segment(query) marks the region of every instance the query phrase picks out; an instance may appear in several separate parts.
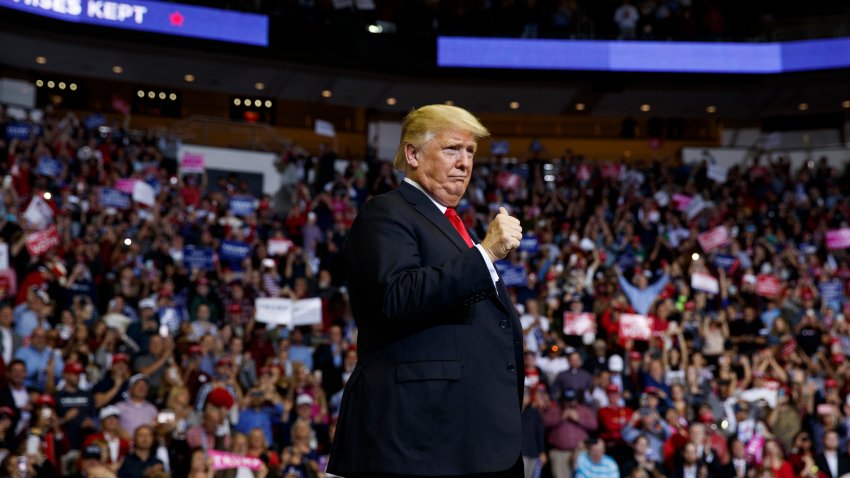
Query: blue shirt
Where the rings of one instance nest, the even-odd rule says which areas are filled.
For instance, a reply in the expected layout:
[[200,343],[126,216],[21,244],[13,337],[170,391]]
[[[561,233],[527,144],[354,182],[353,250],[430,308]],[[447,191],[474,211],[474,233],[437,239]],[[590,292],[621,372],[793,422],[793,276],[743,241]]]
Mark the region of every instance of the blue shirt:
[[658,281],[648,286],[643,290],[631,284],[624,278],[622,274],[618,274],[618,281],[624,293],[632,306],[638,314],[645,315],[648,313],[652,305],[660,293],[667,284],[669,280],[669,276],[665,273]]
[[289,357],[293,362],[297,361],[302,363],[308,369],[312,371],[313,369],[313,352],[311,347],[302,345],[291,345],[289,351]]
[[[31,346],[26,346],[17,350],[14,357],[21,360],[25,363],[27,375],[25,381],[27,387],[34,388],[40,391],[44,391],[46,383],[46,376],[47,366],[52,353],[54,354],[53,348],[45,347],[41,352]],[[61,377],[64,367],[64,363],[60,353],[57,350],[54,361],[54,377]]]
[[[25,302],[15,307],[13,314],[14,318],[14,331],[16,335],[23,338],[30,337],[32,333],[39,325],[39,320],[38,316]],[[51,328],[50,324],[45,320],[41,328],[49,329]]]
[[251,407],[240,411],[239,420],[236,426],[236,430],[246,435],[255,428],[261,429],[266,437],[267,443],[271,444],[274,443],[272,429],[274,424],[280,421],[283,413],[283,408],[281,404],[273,406],[264,406],[258,409]]
[[590,458],[588,452],[581,452],[576,461],[575,478],[620,478],[618,464],[610,457],[604,454],[599,463],[594,463]]

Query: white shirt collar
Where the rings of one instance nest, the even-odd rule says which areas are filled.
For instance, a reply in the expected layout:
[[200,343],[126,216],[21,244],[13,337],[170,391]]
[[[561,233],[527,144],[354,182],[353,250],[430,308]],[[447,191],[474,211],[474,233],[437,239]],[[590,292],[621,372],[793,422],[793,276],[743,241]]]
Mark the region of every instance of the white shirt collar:
[[447,206],[443,205],[435,200],[432,195],[425,190],[420,184],[413,180],[406,176],[403,180],[407,183],[413,186],[427,196],[440,211],[443,215],[447,209]]

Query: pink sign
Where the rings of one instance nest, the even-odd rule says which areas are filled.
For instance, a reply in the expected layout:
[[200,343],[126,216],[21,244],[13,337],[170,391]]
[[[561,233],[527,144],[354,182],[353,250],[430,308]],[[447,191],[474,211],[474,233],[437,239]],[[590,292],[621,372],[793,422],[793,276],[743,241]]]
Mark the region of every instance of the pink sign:
[[26,245],[27,249],[31,256],[38,256],[47,252],[60,244],[60,240],[56,226],[52,226],[42,231],[29,234]]
[[620,314],[619,321],[619,336],[624,339],[647,341],[652,337],[652,318],[644,315],[634,314]]
[[621,172],[621,164],[606,163],[601,166],[601,177],[608,179],[619,179]]
[[728,245],[731,241],[728,230],[726,226],[720,225],[708,231],[698,235],[698,240],[702,248],[706,252],[711,252],[721,247]]
[[693,198],[677,193],[672,195],[672,200],[677,210],[681,211],[685,211]]
[[131,195],[133,194],[134,186],[137,179],[120,179],[115,182],[114,188],[126,194]]
[[187,152],[182,155],[180,165],[180,169],[182,173],[203,173],[205,169],[205,160],[202,154]]
[[596,330],[595,314],[589,313],[581,313],[565,312],[563,320],[563,329],[564,335],[581,336],[588,333],[595,334]]
[[207,450],[207,452],[212,461],[212,470],[219,470],[244,467],[254,471],[259,470],[263,467],[262,461],[258,458],[251,457],[215,450]]
[[826,240],[827,248],[831,250],[850,248],[850,228],[844,228],[840,229],[827,231],[826,236]]
[[755,286],[755,293],[760,296],[771,298],[775,298],[780,296],[782,291],[782,287],[780,279],[777,277],[765,274],[761,274],[757,278]]

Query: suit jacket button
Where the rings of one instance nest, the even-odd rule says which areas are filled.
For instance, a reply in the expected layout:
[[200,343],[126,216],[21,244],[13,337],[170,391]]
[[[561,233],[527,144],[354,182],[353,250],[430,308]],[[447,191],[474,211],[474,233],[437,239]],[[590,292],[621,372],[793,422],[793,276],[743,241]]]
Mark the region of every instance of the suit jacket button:
[[515,364],[511,363],[508,363],[506,368],[508,372],[515,372],[516,368]]
[[505,329],[509,327],[509,324],[507,320],[506,319],[502,319],[499,323],[500,328]]

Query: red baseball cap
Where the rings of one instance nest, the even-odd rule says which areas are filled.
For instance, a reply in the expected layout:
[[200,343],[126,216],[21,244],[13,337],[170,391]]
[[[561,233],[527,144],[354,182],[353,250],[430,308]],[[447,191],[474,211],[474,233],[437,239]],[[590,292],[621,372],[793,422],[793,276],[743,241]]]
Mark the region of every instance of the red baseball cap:
[[68,374],[81,374],[85,371],[81,363],[75,362],[69,362],[64,365],[63,373]]
[[629,354],[629,358],[633,360],[639,360],[642,358],[642,354],[640,352],[636,351],[631,351]]
[[35,400],[35,405],[40,406],[46,406],[55,407],[56,403],[55,399],[50,395],[46,394],[42,394]]
[[221,407],[228,409],[232,407],[235,402],[235,400],[231,394],[224,388],[218,387],[210,392],[207,399],[208,402],[216,406]]
[[117,353],[113,355],[112,360],[112,365],[114,365],[118,363],[129,363],[130,359],[130,358],[127,354],[121,353]]
[[606,392],[611,393],[617,393],[619,392],[619,388],[616,384],[612,383],[609,383],[606,387]]
[[710,412],[704,412],[699,415],[699,420],[701,423],[708,424],[714,423],[714,418],[712,413]]
[[13,409],[7,406],[4,406],[0,407],[0,416],[4,415],[9,416],[11,417],[15,415],[15,413]]
[[202,352],[202,347],[198,344],[193,344],[188,347],[188,353],[191,354],[201,354]]
[[225,355],[217,359],[214,366],[218,366],[227,365],[232,365],[233,361],[231,357],[227,355]]
[[838,382],[833,378],[826,378],[824,382],[824,386],[827,388],[837,388],[838,386]]

